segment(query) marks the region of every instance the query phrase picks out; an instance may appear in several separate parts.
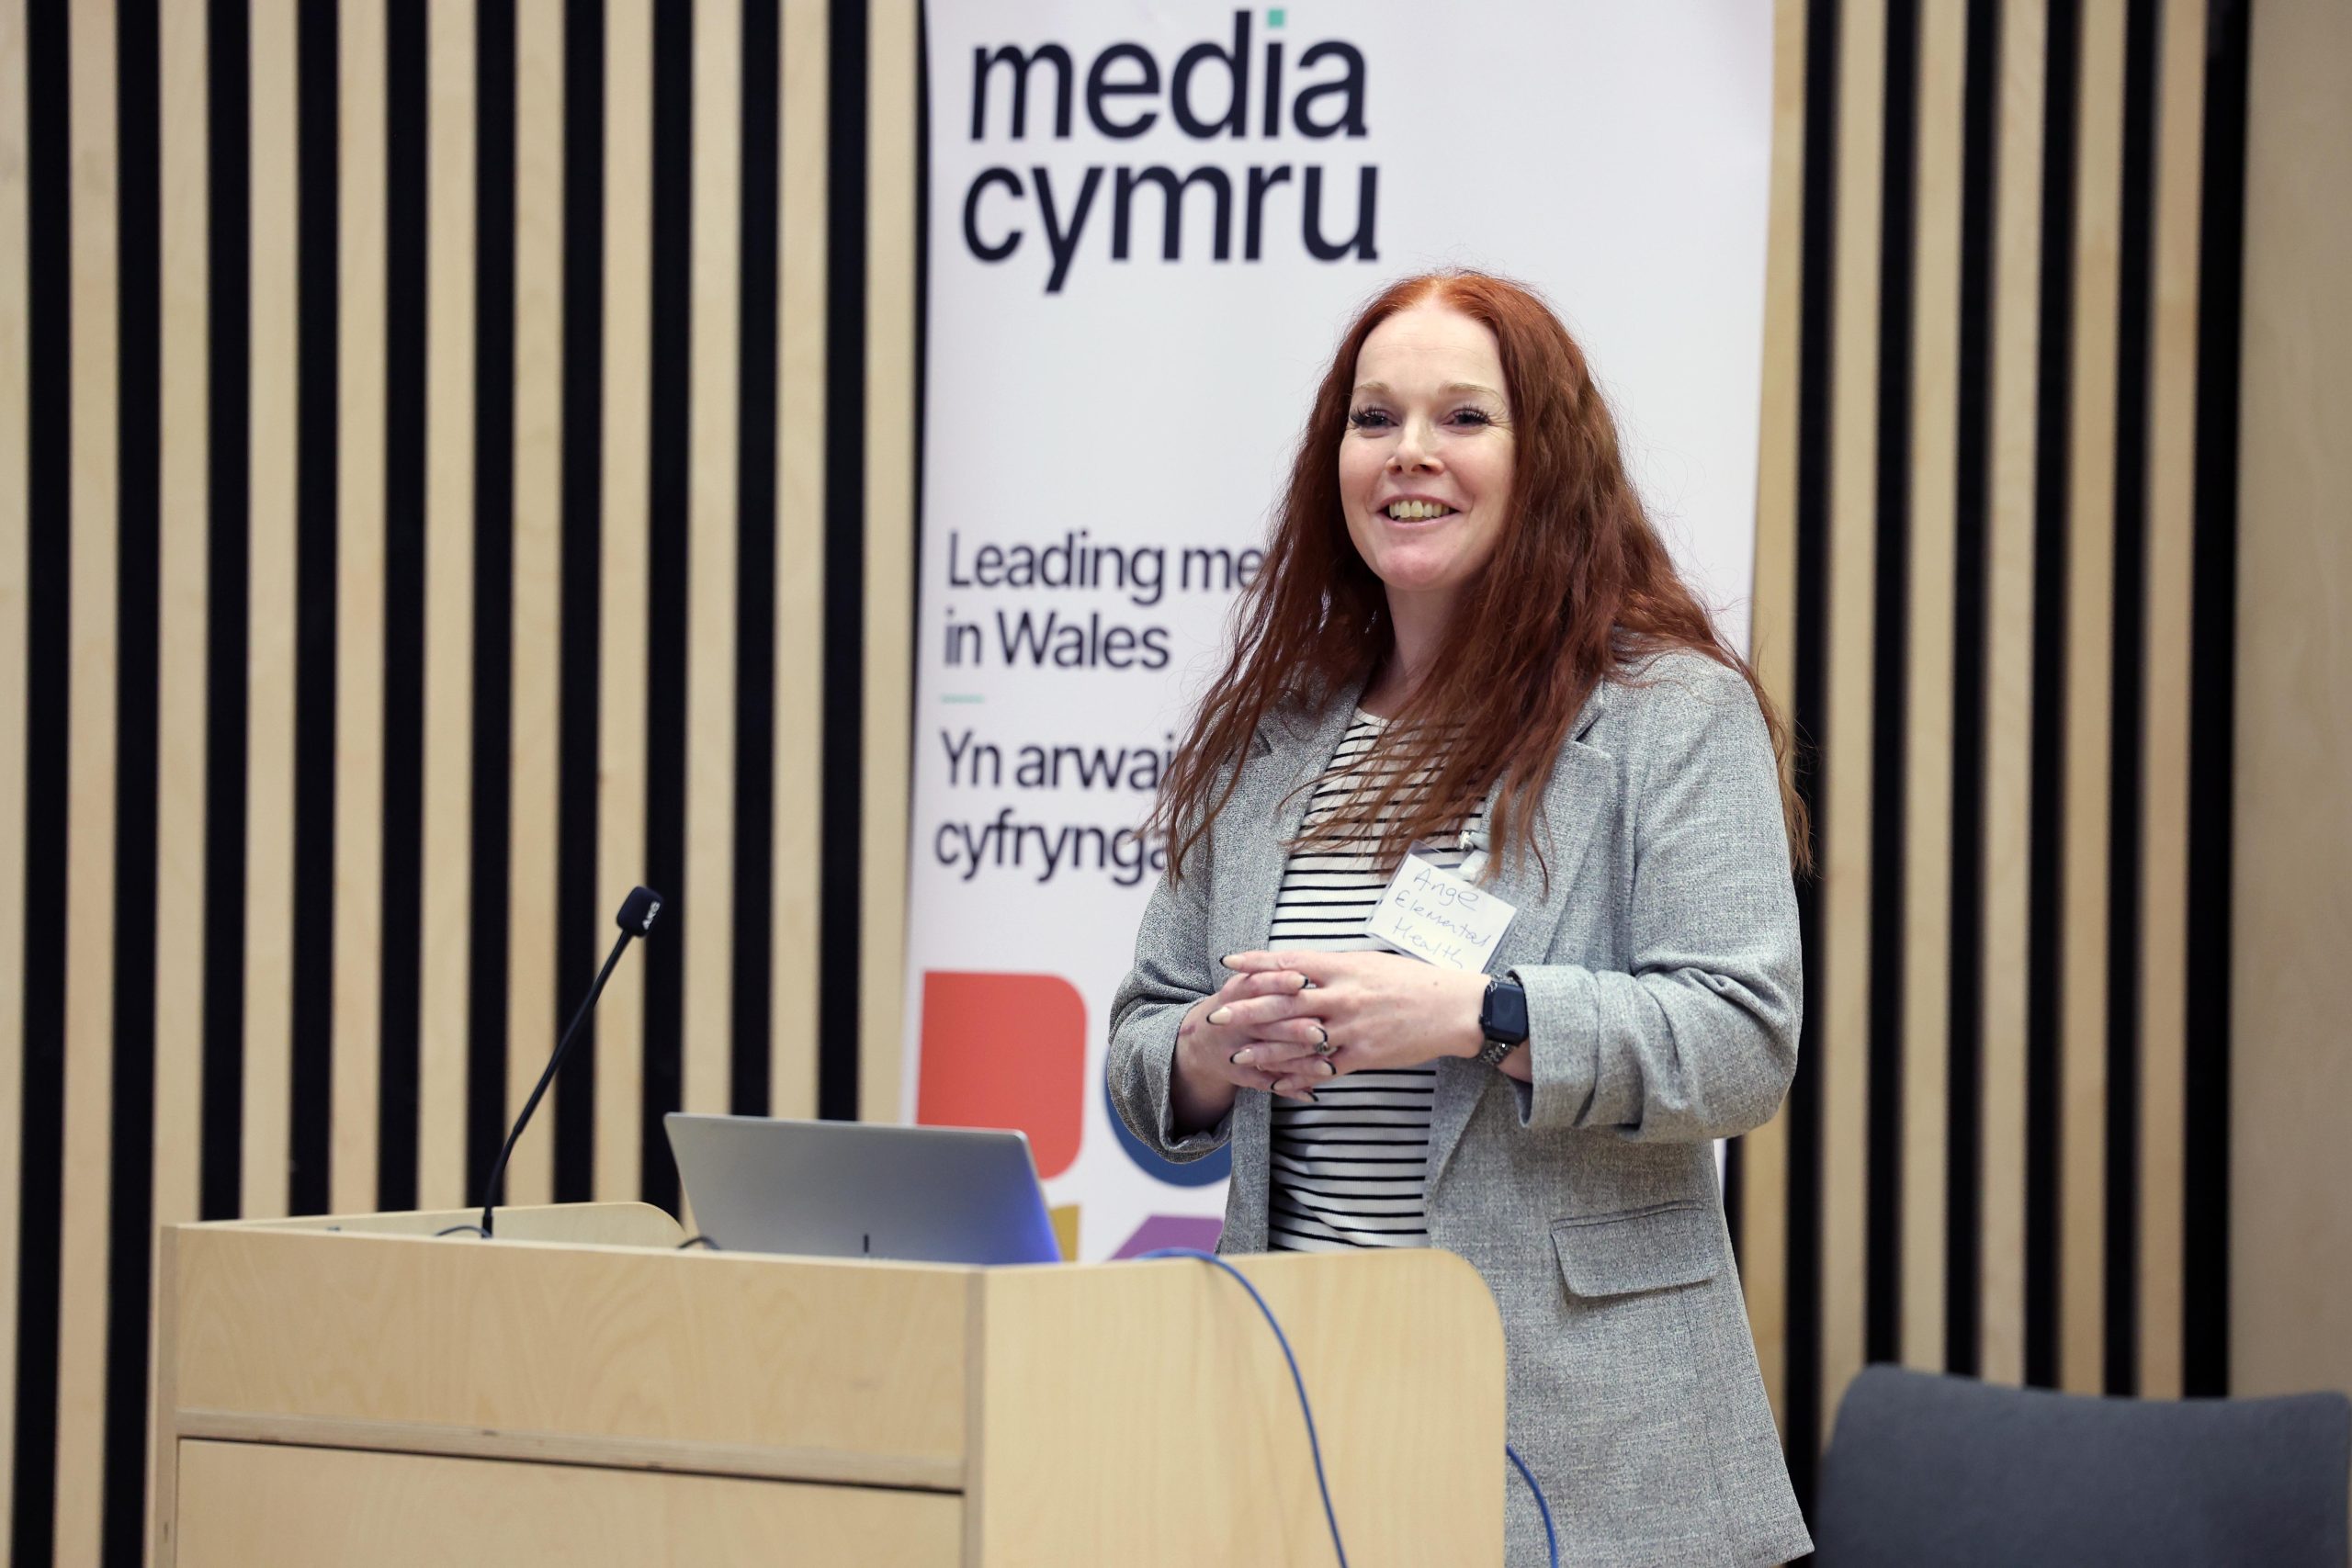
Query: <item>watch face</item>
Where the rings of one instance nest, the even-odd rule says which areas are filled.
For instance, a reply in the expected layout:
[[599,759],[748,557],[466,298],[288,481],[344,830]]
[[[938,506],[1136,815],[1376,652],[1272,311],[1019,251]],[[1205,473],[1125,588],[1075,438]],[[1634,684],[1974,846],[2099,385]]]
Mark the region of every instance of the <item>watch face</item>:
[[1529,1032],[1525,991],[1519,986],[1498,982],[1488,987],[1482,1009],[1482,1030],[1488,1039],[1516,1043],[1525,1040]]

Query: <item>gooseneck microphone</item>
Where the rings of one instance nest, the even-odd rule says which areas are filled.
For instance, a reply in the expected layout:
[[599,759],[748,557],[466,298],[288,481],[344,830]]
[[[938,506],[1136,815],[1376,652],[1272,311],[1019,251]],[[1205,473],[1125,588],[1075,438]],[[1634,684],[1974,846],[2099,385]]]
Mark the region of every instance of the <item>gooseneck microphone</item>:
[[485,1183],[481,1229],[485,1238],[492,1235],[492,1211],[498,1198],[503,1175],[515,1144],[556,1076],[571,1043],[592,1010],[631,939],[648,934],[663,906],[662,895],[639,886],[629,894],[615,917],[620,932],[586,997],[565,1030],[548,1066],[516,1119]]

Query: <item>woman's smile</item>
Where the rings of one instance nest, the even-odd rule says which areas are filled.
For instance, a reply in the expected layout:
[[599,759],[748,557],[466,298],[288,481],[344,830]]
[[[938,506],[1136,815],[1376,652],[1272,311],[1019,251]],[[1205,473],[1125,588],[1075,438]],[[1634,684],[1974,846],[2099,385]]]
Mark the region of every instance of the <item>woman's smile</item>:
[[1408,496],[1393,499],[1380,505],[1379,512],[1388,522],[1403,526],[1427,526],[1461,514],[1461,509],[1448,502],[1420,496]]

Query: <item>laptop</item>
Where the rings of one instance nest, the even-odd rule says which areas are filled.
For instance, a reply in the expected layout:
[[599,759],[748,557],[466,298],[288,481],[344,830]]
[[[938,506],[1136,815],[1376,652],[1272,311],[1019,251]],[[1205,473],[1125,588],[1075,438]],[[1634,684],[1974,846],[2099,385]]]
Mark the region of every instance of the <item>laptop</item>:
[[673,1113],[664,1116],[665,1129],[697,1227],[722,1250],[985,1265],[1055,1263],[1062,1259],[1024,1134],[1007,1131]]

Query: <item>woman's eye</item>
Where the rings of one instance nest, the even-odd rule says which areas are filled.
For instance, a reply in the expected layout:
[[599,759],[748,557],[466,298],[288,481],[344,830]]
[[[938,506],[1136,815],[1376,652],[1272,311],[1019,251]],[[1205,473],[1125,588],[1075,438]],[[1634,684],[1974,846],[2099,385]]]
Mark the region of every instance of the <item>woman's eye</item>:
[[[1386,410],[1368,409],[1352,412],[1348,415],[1347,423],[1354,430],[1384,430],[1395,427],[1396,420]],[[1458,427],[1476,428],[1490,426],[1497,423],[1494,416],[1477,408],[1464,408],[1454,411],[1446,416],[1446,423]]]

